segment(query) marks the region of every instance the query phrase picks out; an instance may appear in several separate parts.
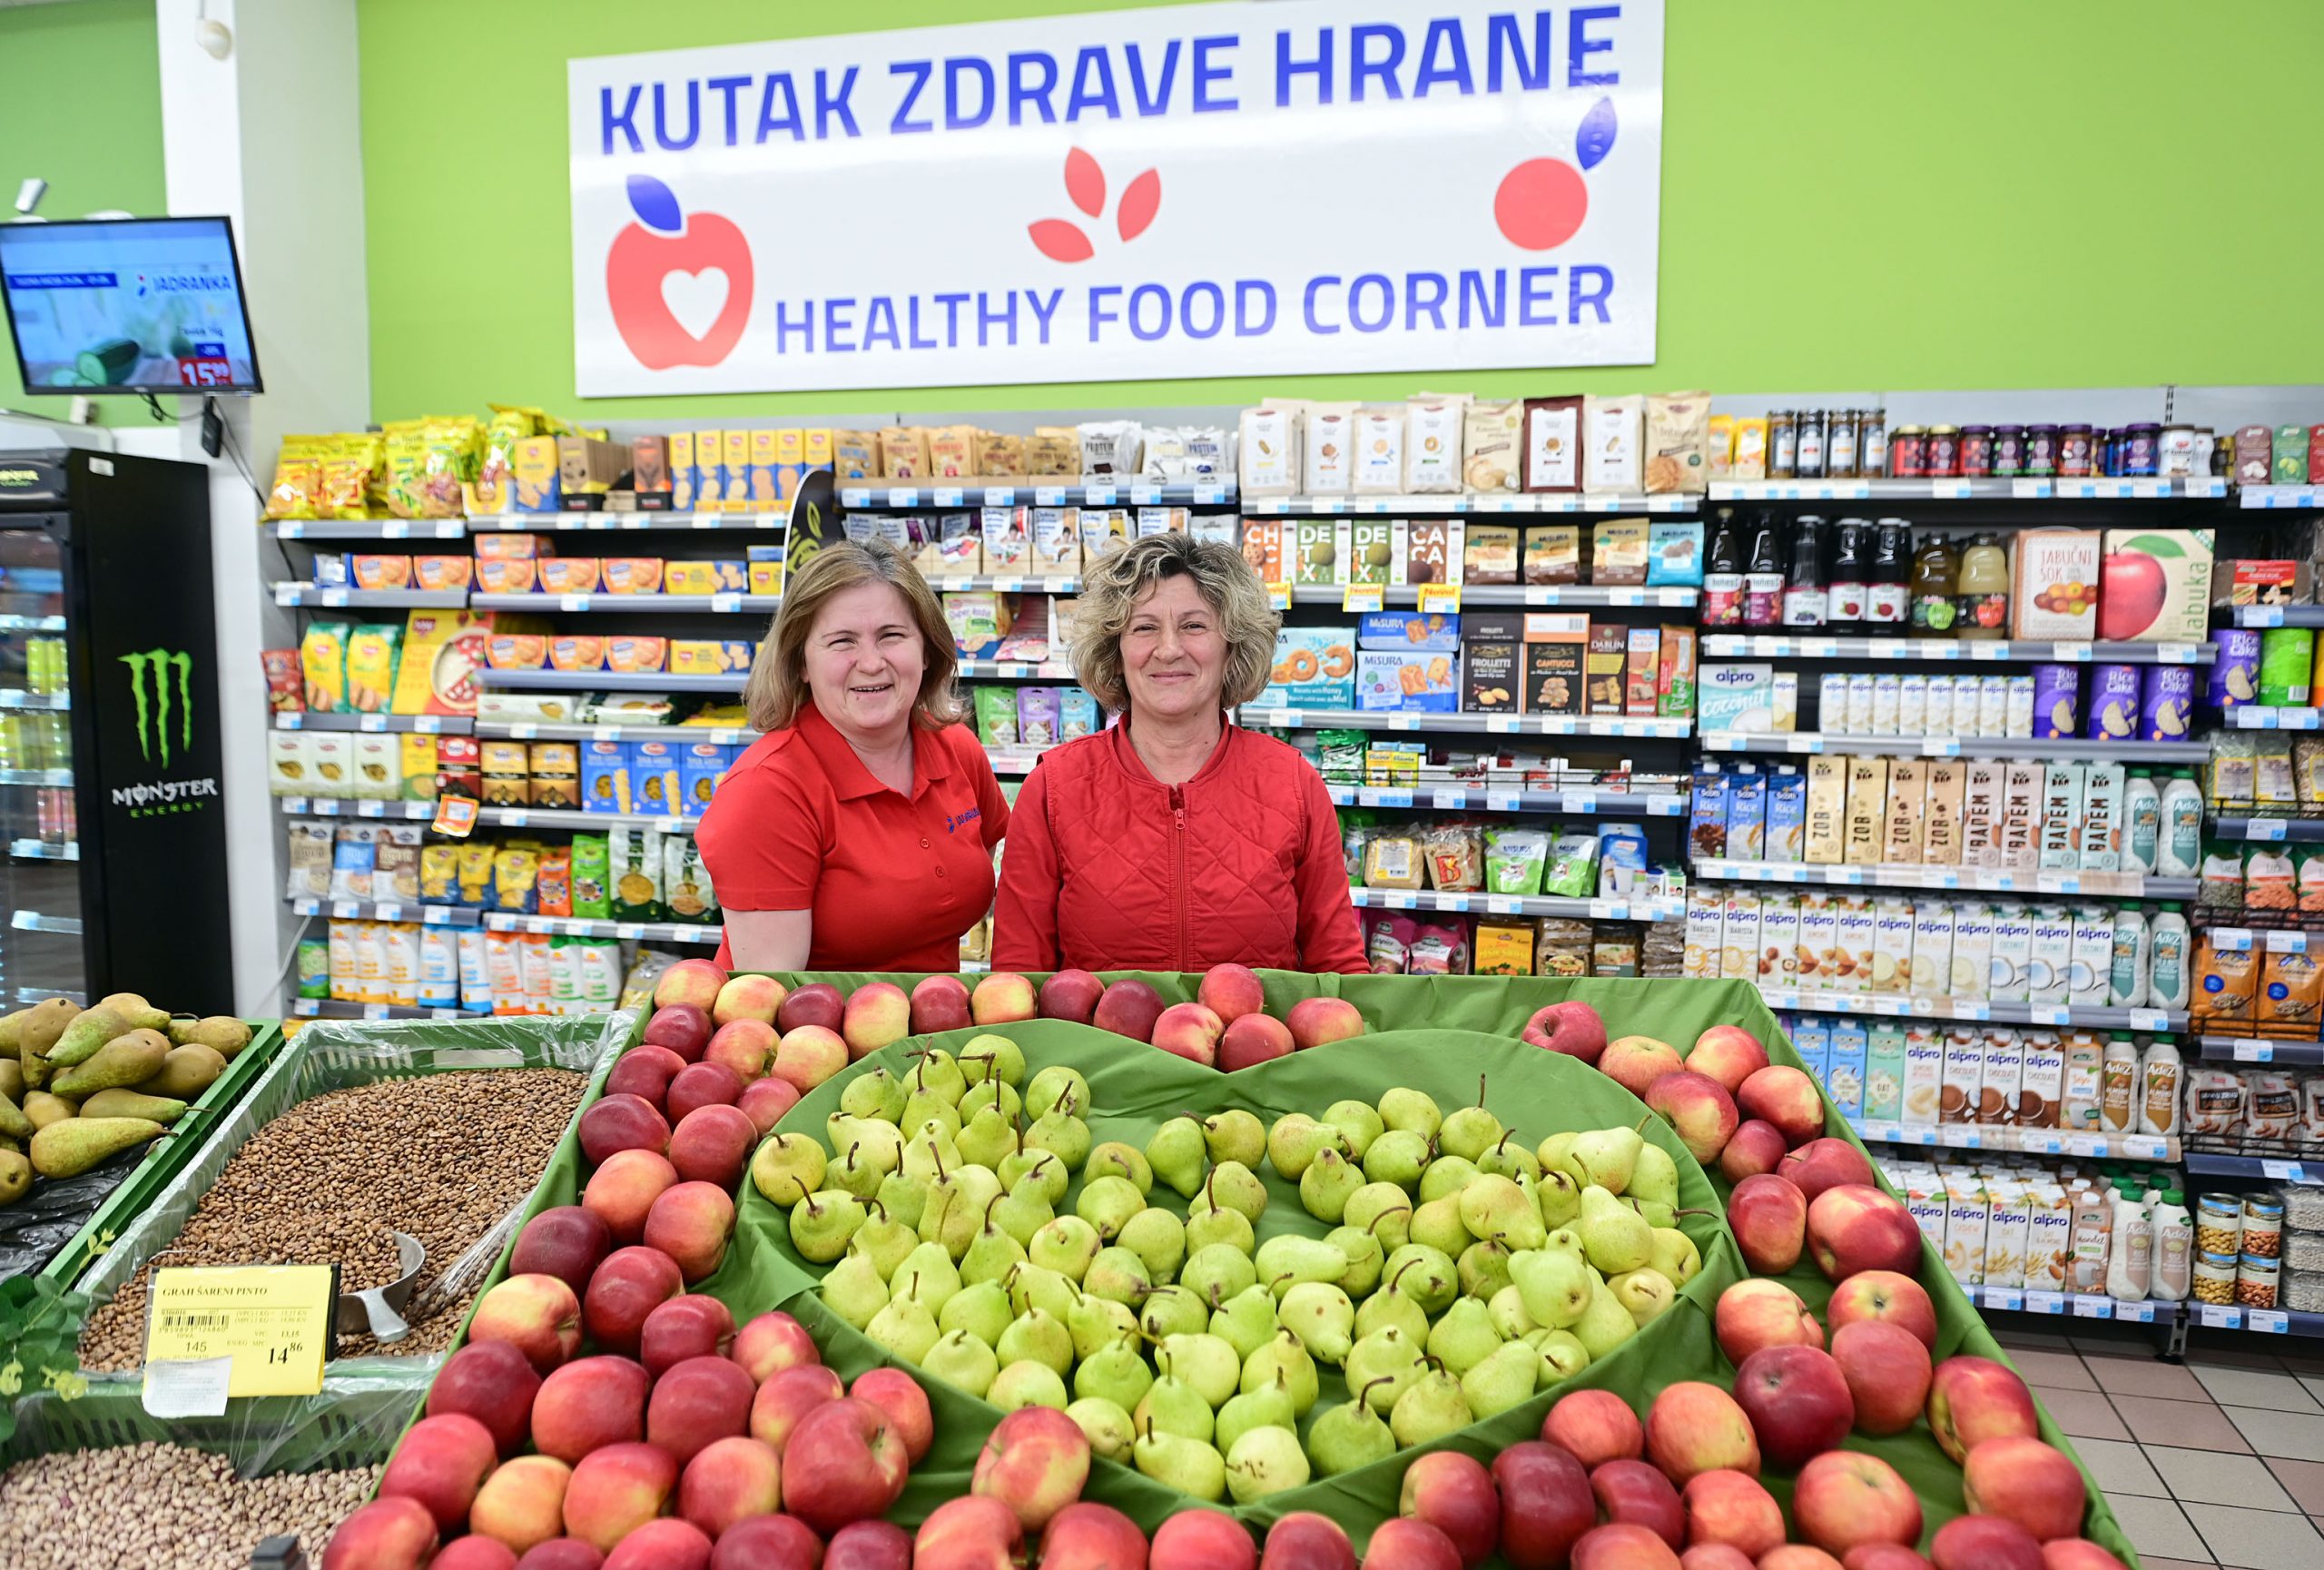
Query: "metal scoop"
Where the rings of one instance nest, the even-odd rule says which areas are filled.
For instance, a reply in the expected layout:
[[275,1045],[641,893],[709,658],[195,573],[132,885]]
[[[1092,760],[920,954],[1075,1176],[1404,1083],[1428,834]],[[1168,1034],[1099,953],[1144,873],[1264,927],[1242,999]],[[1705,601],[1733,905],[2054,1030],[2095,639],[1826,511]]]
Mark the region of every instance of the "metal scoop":
[[426,1250],[419,1239],[398,1230],[392,1233],[399,1253],[399,1277],[385,1286],[339,1295],[335,1307],[335,1328],[341,1334],[367,1333],[384,1345],[402,1340],[411,1330],[401,1312],[411,1298],[417,1279],[426,1262]]

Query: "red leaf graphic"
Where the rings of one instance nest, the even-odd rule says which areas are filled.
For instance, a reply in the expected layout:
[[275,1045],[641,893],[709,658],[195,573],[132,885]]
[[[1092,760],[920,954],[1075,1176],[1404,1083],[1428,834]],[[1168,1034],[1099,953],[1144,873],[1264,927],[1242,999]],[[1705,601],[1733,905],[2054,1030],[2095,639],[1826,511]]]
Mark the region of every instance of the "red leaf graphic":
[[1118,230],[1124,242],[1135,240],[1149,226],[1157,212],[1160,197],[1160,185],[1157,172],[1149,169],[1134,179],[1124,192],[1118,211]]
[[1065,164],[1065,183],[1069,197],[1077,207],[1089,216],[1096,217],[1101,213],[1106,197],[1106,182],[1101,168],[1094,158],[1084,151],[1077,147],[1069,150]]
[[1054,261],[1069,263],[1089,259],[1094,253],[1090,241],[1078,226],[1068,221],[1058,220],[1042,220],[1029,225],[1029,232],[1036,247],[1046,256]]

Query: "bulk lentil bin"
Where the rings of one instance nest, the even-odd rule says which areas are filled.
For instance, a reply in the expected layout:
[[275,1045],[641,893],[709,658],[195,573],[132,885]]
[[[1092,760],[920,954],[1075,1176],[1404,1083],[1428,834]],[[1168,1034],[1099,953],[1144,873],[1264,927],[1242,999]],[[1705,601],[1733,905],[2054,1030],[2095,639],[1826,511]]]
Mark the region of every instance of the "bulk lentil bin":
[[[1313,1111],[1343,1096],[1372,1100],[1398,1083],[1430,1090],[1448,1110],[1474,1097],[1477,1073],[1487,1073],[1487,1106],[1533,1140],[1556,1129],[1640,1122],[1647,1111],[1627,1091],[1590,1069],[1513,1040],[1535,1010],[1571,998],[1592,1003],[1612,1035],[1653,1034],[1684,1050],[1711,1024],[1740,1024],[1764,1042],[1772,1062],[1802,1067],[1756,989],[1739,982],[1466,977],[1348,977],[1262,971],[1269,1013],[1280,1015],[1303,997],[1340,996],[1358,1006],[1374,1035],[1324,1046],[1230,1076],[1056,1021],[998,1027],[1025,1048],[1029,1074],[1048,1061],[1073,1061],[1093,1080],[1092,1138],[1143,1140],[1168,1115],[1231,1105]],[[1571,1389],[1609,1387],[1642,1411],[1666,1385],[1692,1378],[1731,1386],[1734,1370],[1717,1348],[1709,1313],[1721,1270],[1732,1280],[1741,1265],[1722,1221],[1712,1219],[1703,1272],[1650,1332],[1555,1390],[1441,1442],[1489,1460],[1502,1446],[1534,1436],[1545,1407]],[[792,1249],[784,1216],[743,1180],[738,1200],[737,1236],[718,1272],[690,1289],[721,1297],[741,1319],[778,1307],[801,1318],[843,1377],[896,1361],[822,1308],[809,1284],[819,1274]],[[914,1524],[943,1499],[962,1493],[997,1409],[922,1375],[938,1418],[935,1447],[914,1473],[894,1516]],[[1403,1470],[1417,1452],[1405,1450],[1374,1466],[1235,1510],[1257,1526],[1300,1508],[1323,1509],[1348,1526],[1360,1548],[1375,1523],[1395,1513]],[[1922,1424],[1897,1437],[1850,1436],[1846,1447],[1885,1458],[1918,1493],[1928,1533],[1965,1510],[1962,1473]],[[1919,1273],[1938,1313],[1937,1360],[1961,1353],[2009,1361],[1925,1239]],[[777,1127],[817,1135],[849,1078],[876,1063],[901,1072],[922,1043],[958,1050],[977,1029],[906,1039],[862,1060],[803,1099]],[[1129,1470],[1098,1462],[1083,1496],[1117,1505],[1150,1530],[1186,1500]],[[576,1202],[586,1173],[576,1132],[568,1131],[527,1212]],[[1684,1197],[1723,1208],[1728,1184],[1700,1170],[1659,1121],[1647,1131],[1679,1160]],[[2136,1557],[2085,1468],[2087,1535],[2132,1565]],[[844,992],[870,980],[891,981],[909,992],[917,975],[780,973],[787,986],[827,981]],[[1195,999],[1200,976],[1123,972],[1153,986],[1165,1005]],[[1785,1281],[1820,1314],[1832,1289],[1806,1259]],[[1264,1174],[1280,1211],[1306,1227],[1294,1193],[1271,1170]],[[1827,1099],[1826,1133],[1862,1146]],[[2040,1437],[2072,1457],[2072,1443],[2043,1413]],[[1787,1506],[1791,1478],[1770,1473],[1764,1481]],[[1252,1093],[1263,1075],[1275,1080],[1264,1099]],[[1492,1091],[1494,1073],[1518,1086]],[[506,1276],[505,1253],[490,1280]]]

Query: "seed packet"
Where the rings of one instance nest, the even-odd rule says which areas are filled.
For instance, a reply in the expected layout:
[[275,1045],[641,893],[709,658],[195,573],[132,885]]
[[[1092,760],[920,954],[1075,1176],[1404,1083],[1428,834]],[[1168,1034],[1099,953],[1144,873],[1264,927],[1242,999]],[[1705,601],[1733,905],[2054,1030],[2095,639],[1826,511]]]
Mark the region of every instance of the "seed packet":
[[288,827],[289,867],[285,888],[286,899],[327,898],[330,894],[334,860],[334,840],[332,825],[320,823],[293,823]]
[[2252,846],[2242,873],[2242,903],[2247,909],[2289,912],[2297,909],[2296,874],[2292,856],[2288,849],[2257,845]]
[[2191,1004],[2197,1021],[2249,1021],[2252,1016],[2256,989],[2258,955],[2250,950],[2217,949],[2205,941],[2199,948]]
[[458,845],[458,902],[464,906],[481,908],[494,903],[495,846],[488,842],[467,841]]
[[419,870],[420,898],[426,903],[448,905],[457,902],[458,895],[458,847],[449,844],[422,844]]
[[1031,747],[1043,747],[1054,745],[1059,739],[1059,706],[1057,688],[1039,686],[1019,688],[1018,697],[1018,733],[1020,745]]
[[493,854],[494,890],[492,908],[504,912],[532,914],[537,911],[537,882],[540,859],[533,850],[503,846]]
[[665,903],[671,921],[705,923],[717,919],[718,908],[710,877],[700,855],[698,844],[693,836],[674,834],[664,837]]
[[2306,953],[2271,953],[2265,954],[2256,996],[2255,1029],[2259,1034],[2315,1038],[2320,1018],[2324,1018],[2319,1003],[2324,1003],[2324,965]]
[[637,922],[659,920],[663,910],[661,834],[657,829],[623,828],[607,834],[608,874],[613,920]]
[[339,824],[334,839],[330,896],[336,900],[366,901],[373,899],[378,824]]
[[376,843],[373,898],[383,902],[415,903],[420,899],[419,856],[424,829],[418,823],[382,825]]
[[1015,693],[1006,686],[982,686],[973,689],[978,734],[981,743],[987,746],[1010,747],[1019,745],[1019,704]]
[[1496,894],[1531,896],[1540,893],[1551,838],[1545,830],[1523,828],[1487,829],[1484,838],[1485,891]]
[[1098,706],[1094,696],[1083,688],[1076,686],[1058,689],[1059,707],[1058,736],[1061,742],[1097,733],[1101,722]]
[[606,835],[593,834],[576,834],[570,844],[570,869],[572,915],[583,918],[608,919],[610,914],[607,844]]
[[1599,837],[1589,833],[1558,833],[1551,842],[1551,860],[1543,882],[1543,894],[1581,898],[1590,897],[1595,890]]
[[542,853],[537,863],[537,903],[540,914],[569,918],[574,914],[572,896],[572,855],[569,848],[552,848]]

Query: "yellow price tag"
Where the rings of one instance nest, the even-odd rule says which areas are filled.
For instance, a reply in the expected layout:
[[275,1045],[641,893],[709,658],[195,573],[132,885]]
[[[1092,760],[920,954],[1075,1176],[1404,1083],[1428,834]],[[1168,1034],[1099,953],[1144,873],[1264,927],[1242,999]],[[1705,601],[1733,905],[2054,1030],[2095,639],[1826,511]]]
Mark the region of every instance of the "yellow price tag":
[[307,1265],[219,1268],[162,1268],[153,1272],[145,1356],[150,1387],[155,1364],[198,1363],[231,1358],[228,1397],[312,1395],[321,1391],[324,1363],[330,1349],[337,1294],[337,1267]]
[[1456,614],[1460,611],[1461,590],[1458,585],[1432,584],[1420,586],[1418,591],[1418,608],[1423,613]]
[[1349,584],[1344,588],[1343,614],[1353,614],[1382,611],[1384,607],[1384,591],[1383,586],[1376,584]]
[[1271,607],[1279,610],[1288,610],[1292,605],[1292,588],[1288,583],[1270,582],[1265,586]]

